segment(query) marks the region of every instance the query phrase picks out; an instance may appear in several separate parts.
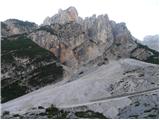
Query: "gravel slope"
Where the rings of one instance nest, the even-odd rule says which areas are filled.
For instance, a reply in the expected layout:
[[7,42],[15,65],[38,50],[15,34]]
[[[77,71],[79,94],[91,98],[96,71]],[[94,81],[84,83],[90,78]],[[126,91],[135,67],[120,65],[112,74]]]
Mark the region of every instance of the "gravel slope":
[[[155,90],[153,92],[158,98],[158,90],[154,89],[158,89],[158,76],[159,78],[158,69],[158,65],[155,65],[131,59],[122,59],[118,61],[111,61],[108,65],[103,65],[94,71],[86,75],[85,75],[78,79],[68,83],[60,85],[60,84],[48,86],[13,100],[6,103],[2,104],[2,111],[9,111],[12,113],[20,113],[18,114],[24,113],[28,111],[33,107],[42,106],[47,107],[53,104],[60,108],[60,107],[65,106],[72,107],[77,104],[81,104],[83,107],[83,104],[89,109],[103,113],[106,116],[112,118],[117,118],[121,115],[120,119],[125,117],[120,113],[119,109],[124,109],[128,107],[135,108],[131,106],[136,102],[130,98],[136,98],[131,94],[138,93],[142,93],[145,97],[150,96],[150,100],[155,100],[153,94],[144,91]],[[115,96],[126,95],[124,94],[130,95],[132,96],[128,96],[114,100],[110,99],[110,102],[105,103],[110,107],[103,107],[100,103],[89,105],[84,103],[97,102],[94,100],[98,100],[110,97],[111,98]],[[135,114],[132,110],[129,114]],[[138,99],[143,95],[136,95],[134,96],[141,96],[137,98]],[[145,99],[140,100],[143,101],[142,104],[145,102]],[[158,104],[158,100],[156,100],[155,104]],[[81,106],[77,106],[77,110]],[[144,107],[139,108],[143,109]],[[143,117],[145,116],[140,116]]]

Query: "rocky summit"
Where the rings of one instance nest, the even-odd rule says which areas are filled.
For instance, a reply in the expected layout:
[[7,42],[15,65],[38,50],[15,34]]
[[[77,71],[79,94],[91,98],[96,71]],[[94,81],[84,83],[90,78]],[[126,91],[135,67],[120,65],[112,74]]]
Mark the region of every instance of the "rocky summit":
[[[28,35],[32,40],[42,47],[48,49],[58,57],[61,63],[71,68],[75,71],[84,65],[89,63],[98,64],[104,63],[108,60],[114,60],[122,58],[126,58],[131,57],[139,60],[150,61],[150,57],[154,57],[158,62],[157,54],[158,56],[158,52],[154,51],[143,45],[137,43],[137,40],[132,36],[130,32],[127,28],[125,23],[117,23],[111,20],[109,20],[108,15],[101,15],[97,16],[93,15],[94,16],[83,19],[79,17],[75,7],[71,7],[66,10],[60,10],[59,13],[50,18],[49,22],[44,21],[40,28],[33,32]],[[70,12],[73,13],[74,19],[70,19]]]
[[158,91],[159,87],[158,83],[159,75],[159,70],[158,66],[159,62],[159,52],[138,42],[139,40],[132,36],[125,23],[118,23],[109,19],[108,14],[88,17],[84,19],[79,16],[75,7],[70,7],[65,10],[60,9],[57,14],[51,17],[47,17],[40,26],[32,22],[22,21],[15,19],[9,19],[1,23],[2,43],[1,66],[2,114],[2,118],[102,118],[159,118],[159,104],[158,100],[159,96]]
[[44,20],[43,25],[49,25],[55,23],[63,24],[66,23],[74,21],[78,21],[78,13],[75,7],[70,7],[66,10],[59,9],[58,14],[57,14],[52,17],[48,17]]

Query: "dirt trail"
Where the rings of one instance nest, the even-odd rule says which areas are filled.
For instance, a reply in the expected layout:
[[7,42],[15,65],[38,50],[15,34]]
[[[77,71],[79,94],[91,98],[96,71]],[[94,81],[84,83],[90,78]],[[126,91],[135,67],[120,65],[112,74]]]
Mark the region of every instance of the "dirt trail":
[[91,102],[78,104],[68,105],[60,106],[56,106],[59,108],[63,108],[64,109],[77,107],[90,105],[93,104],[106,102],[110,100],[117,99],[121,99],[122,98],[135,96],[140,95],[147,93],[154,92],[159,90],[158,86],[157,88],[153,88],[148,90],[131,93],[128,93],[121,95],[112,96],[104,98],[93,100]]

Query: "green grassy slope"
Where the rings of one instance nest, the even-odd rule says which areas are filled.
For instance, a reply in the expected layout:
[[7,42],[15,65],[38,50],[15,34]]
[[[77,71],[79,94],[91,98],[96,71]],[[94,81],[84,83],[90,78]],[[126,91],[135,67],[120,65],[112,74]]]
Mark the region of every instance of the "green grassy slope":
[[15,38],[7,38],[1,42],[1,62],[2,70],[1,68],[2,78],[1,76],[2,82],[1,80],[2,86],[2,102],[6,102],[13,99],[39,88],[51,83],[54,83],[61,79],[63,75],[63,68],[60,66],[56,64],[57,59],[56,58],[52,53],[45,49],[40,47],[31,40],[23,35],[20,36]]

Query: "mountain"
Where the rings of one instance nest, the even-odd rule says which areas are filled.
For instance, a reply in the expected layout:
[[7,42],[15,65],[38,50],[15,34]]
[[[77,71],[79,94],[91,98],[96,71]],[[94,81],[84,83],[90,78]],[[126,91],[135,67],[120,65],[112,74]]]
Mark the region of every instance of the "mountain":
[[70,7],[64,11],[60,9],[58,13],[51,17],[47,17],[39,27],[34,23],[11,19],[1,22],[2,32],[2,52],[1,56],[2,64],[1,74],[2,86],[2,118],[158,118],[158,76],[159,52],[137,42],[138,40],[133,36],[132,36],[125,23],[117,23],[114,21],[109,19],[108,15],[103,15],[87,17],[83,19],[79,17],[76,8]]
[[148,47],[157,51],[159,51],[159,35],[155,35],[151,36],[153,35],[147,35],[149,36],[145,36],[142,42],[142,44],[149,46]]
[[[117,61],[112,61],[106,65],[102,65],[96,69],[91,69],[85,73],[79,78],[73,81],[66,84],[59,85],[57,84],[45,87],[9,102],[2,104],[3,111],[10,111],[10,118],[17,118],[13,116],[17,114],[25,118],[45,118],[49,115],[46,113],[46,109],[52,104],[60,109],[66,111],[69,115],[70,112],[70,118],[77,118],[73,113],[80,112],[85,115],[85,111],[92,111],[96,112],[101,113],[107,118],[156,118],[158,110],[158,67],[159,66],[131,59],[122,59]],[[67,114],[66,116],[63,118],[67,118]],[[86,114],[90,114],[86,112]],[[37,117],[34,116],[37,115]]]
[[[60,12],[47,20],[45,19],[43,23],[40,28],[28,35],[30,38],[42,47],[46,48],[56,55],[60,59],[61,63],[74,69],[80,68],[82,65],[87,64],[91,62],[96,60],[98,62],[93,64],[103,63],[107,60],[113,60],[121,58],[126,58],[131,57],[140,60],[149,61],[150,57],[154,57],[155,58],[158,64],[158,59],[154,56],[158,56],[158,52],[152,50],[142,45],[137,43],[127,28],[125,23],[117,23],[113,21],[109,20],[108,15],[100,15],[96,17],[95,14],[91,17],[83,19],[78,17],[78,13],[74,7],[71,7],[65,10],[60,10]],[[60,53],[57,52],[60,51]]]
[[51,17],[47,17],[43,22],[43,25],[49,25],[54,23],[58,23],[62,24],[67,23],[73,21],[78,21],[78,13],[75,7],[72,6],[70,7],[69,8],[65,10],[59,9],[58,14],[55,15]]
[[38,25],[34,24],[36,23],[25,21],[25,22],[20,20],[14,19],[9,19],[3,22],[1,22],[1,29],[2,27],[1,32],[2,37],[10,36],[12,35],[26,33],[33,31],[35,29],[37,29]]
[[63,76],[63,70],[62,66],[58,65],[57,60],[57,58],[50,52],[34,43],[31,39],[27,38],[25,35],[21,35],[17,37],[9,37],[2,41],[1,42],[2,47],[1,48],[1,89],[2,93],[1,95],[2,99],[2,103],[18,97],[51,83],[53,83],[57,80],[62,78]]

